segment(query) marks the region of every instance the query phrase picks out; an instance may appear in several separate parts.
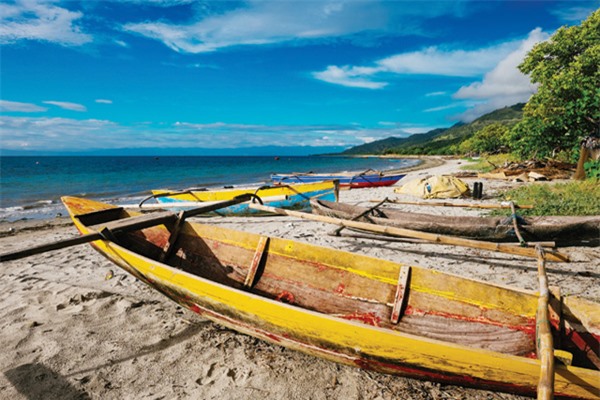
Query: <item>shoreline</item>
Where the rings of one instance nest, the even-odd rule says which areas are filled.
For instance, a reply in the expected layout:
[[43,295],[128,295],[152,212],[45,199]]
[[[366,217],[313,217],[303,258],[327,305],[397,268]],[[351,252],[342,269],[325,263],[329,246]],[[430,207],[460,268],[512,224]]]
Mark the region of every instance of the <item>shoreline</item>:
[[[60,202],[59,197],[68,193],[53,194],[56,198],[49,200],[28,201],[22,204],[17,204],[5,207],[0,209],[0,223],[21,221],[38,220],[50,220],[66,215],[66,211]],[[92,195],[88,198],[103,202],[123,204],[128,203],[137,203],[150,194],[149,190],[130,192],[123,192],[120,188],[118,192],[108,197],[100,197]],[[381,170],[387,173],[402,173],[427,167],[430,163],[426,161],[414,166],[395,168],[391,165],[387,169]],[[256,187],[272,183],[270,179],[263,179],[269,175],[265,175],[262,180],[251,180],[240,183],[235,183],[234,186],[242,188],[247,187]],[[214,183],[200,186],[215,190],[222,189],[225,185]],[[359,169],[354,169],[343,172],[359,173],[363,171]],[[415,157],[411,156],[406,158],[401,157],[400,159],[422,159],[419,157]],[[0,228],[0,238],[4,234]],[[78,195],[76,192],[69,195]],[[335,171],[331,173],[341,172]]]
[[[260,397],[265,400],[346,398],[371,400],[453,398],[475,398],[521,400],[525,397],[392,376],[341,365],[267,343],[222,327],[186,310],[149,288],[84,244],[2,264],[0,275],[0,345],[4,350],[0,355],[0,398],[25,398],[38,391],[47,399],[61,399],[68,395],[81,398],[197,398],[229,400]],[[538,290],[537,261],[499,253],[430,243],[393,243],[361,238],[327,236],[333,225],[290,217],[269,216],[265,217],[199,217],[193,221],[299,241],[463,276],[496,284],[534,291]],[[560,250],[571,256],[573,262],[547,265],[550,286],[559,286],[563,295],[578,295],[600,302],[600,277],[597,248],[567,247]],[[69,219],[63,216],[59,219],[0,222],[0,231],[14,230],[0,238],[0,245],[6,252],[79,235]],[[407,172],[407,177],[394,186],[368,189],[353,189],[340,192],[340,201],[355,204],[369,204],[372,199],[403,198],[393,190],[403,183],[422,176],[459,172],[464,161],[435,158],[427,167]],[[446,215],[482,215],[482,210],[425,206],[392,206],[407,211]],[[496,202],[492,194],[508,183],[486,181],[484,202]],[[448,200],[467,204],[472,199]],[[474,179],[464,178],[471,185]]]

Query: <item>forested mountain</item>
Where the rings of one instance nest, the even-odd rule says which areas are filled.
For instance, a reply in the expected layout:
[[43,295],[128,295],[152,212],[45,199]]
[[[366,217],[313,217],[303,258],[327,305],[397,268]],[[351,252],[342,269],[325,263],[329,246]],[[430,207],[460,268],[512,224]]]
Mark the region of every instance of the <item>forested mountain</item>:
[[484,127],[493,123],[499,123],[511,127],[517,123],[522,117],[524,104],[520,103],[515,105],[496,110],[481,117],[467,124],[459,123],[449,128],[445,128],[435,129],[426,133],[420,134],[414,134],[405,138],[392,137],[357,146],[344,151],[343,154],[450,154],[456,153],[458,144],[472,136],[476,132]]

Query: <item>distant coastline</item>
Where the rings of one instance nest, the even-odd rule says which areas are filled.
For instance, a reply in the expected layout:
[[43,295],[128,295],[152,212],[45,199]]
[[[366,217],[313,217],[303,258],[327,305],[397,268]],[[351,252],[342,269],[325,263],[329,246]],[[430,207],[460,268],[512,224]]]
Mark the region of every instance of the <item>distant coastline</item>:
[[374,154],[370,155],[346,155],[344,156],[355,158],[368,158],[391,159],[396,159],[400,160],[405,159],[414,159],[418,160],[418,164],[414,165],[393,169],[393,171],[409,172],[424,169],[432,168],[440,166],[446,163],[444,160],[448,156],[439,156],[417,155],[392,155],[388,154],[384,155],[379,155]]

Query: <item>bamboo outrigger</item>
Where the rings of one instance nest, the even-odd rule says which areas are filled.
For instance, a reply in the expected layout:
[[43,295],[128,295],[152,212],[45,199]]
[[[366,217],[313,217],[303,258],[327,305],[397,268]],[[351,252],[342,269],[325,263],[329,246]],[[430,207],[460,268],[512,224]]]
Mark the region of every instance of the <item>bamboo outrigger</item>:
[[[440,272],[297,242],[171,219],[137,231],[123,230],[111,238],[91,242],[96,249],[137,278],[189,309],[228,327],[259,338],[331,360],[383,372],[442,382],[529,395],[536,393],[543,368],[536,351],[536,314],[538,307],[538,293],[507,288]],[[600,305],[577,297],[556,298],[549,293],[550,307],[548,317],[551,333],[557,337],[563,351],[573,355],[573,365],[556,364],[552,373],[554,384],[550,391],[557,396],[596,399],[600,390],[600,360],[597,353],[600,336]],[[64,202],[77,228],[85,235],[108,230],[115,226],[127,225],[137,214],[110,205],[66,196]]]

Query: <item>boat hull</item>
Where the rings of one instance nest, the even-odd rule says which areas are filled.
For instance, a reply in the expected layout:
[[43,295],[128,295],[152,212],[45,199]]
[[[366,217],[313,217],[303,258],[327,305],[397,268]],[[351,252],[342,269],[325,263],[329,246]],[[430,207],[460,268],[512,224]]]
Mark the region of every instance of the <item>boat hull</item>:
[[[265,205],[281,208],[300,210],[310,210],[310,199],[317,198],[329,201],[337,201],[338,195],[338,187],[336,181],[327,181],[307,184],[272,186],[264,188],[242,188],[219,190],[197,191],[190,191],[186,193],[165,195],[173,192],[168,190],[151,190],[157,201],[170,209],[179,210],[197,207],[207,202],[230,200],[237,196],[249,193],[257,195]],[[250,201],[221,209],[215,212],[220,215],[235,216],[265,215],[264,212],[249,207]]]
[[341,187],[356,188],[381,187],[393,185],[406,175],[400,174],[395,175],[375,174],[343,175],[316,174],[272,174],[271,179],[276,183],[303,183],[316,182],[328,180],[338,180]]
[[[385,226],[389,226],[445,235],[459,236],[472,239],[499,241],[513,241],[517,240],[512,220],[507,217],[475,217],[463,216],[457,217],[406,212],[392,208],[378,208],[358,220]],[[519,229],[525,240],[532,241],[539,241],[548,240],[565,242],[586,239],[595,239],[600,238],[600,216],[577,216],[573,217],[553,216],[544,217],[525,217],[519,219]],[[311,203],[311,207],[314,213],[342,219],[352,219],[357,215],[369,210],[369,207],[326,201],[315,199]]]
[[[267,245],[268,253],[256,283],[245,286],[239,278],[249,274],[243,263],[250,264],[256,257],[262,238],[258,235],[205,225],[185,223],[179,241],[188,244],[185,249],[178,247],[169,262],[180,268],[157,261],[156,244],[158,249],[169,239],[169,231],[164,227],[151,228],[120,239],[124,244],[101,240],[92,243],[95,248],[125,270],[173,300],[193,311],[224,325],[267,341],[345,364],[416,378],[531,395],[535,393],[540,371],[540,361],[525,355],[514,355],[423,337],[389,328],[380,316],[388,313],[387,304],[393,300],[400,264],[282,239],[271,238]],[[466,314],[450,324],[442,323],[441,330],[447,330],[473,324],[480,329],[497,329],[524,342],[526,352],[534,345],[536,293],[513,290],[434,271],[412,267],[408,300],[402,323],[410,329],[410,319],[423,317],[418,309],[424,305],[440,307],[437,318],[445,319],[443,311],[456,305],[456,310],[468,310]],[[555,395],[574,398],[596,398],[600,385],[600,371],[577,367],[557,366]],[[80,232],[84,234],[95,232],[106,223],[86,221],[86,214],[96,219],[106,205],[75,198],[63,198],[64,202]],[[599,338],[598,305],[591,303],[582,307],[575,301],[565,303],[573,316],[584,325],[577,329],[587,332],[586,343]],[[302,307],[302,301],[315,302],[316,306],[327,307],[321,300],[323,288],[330,288],[329,299],[363,307],[374,312],[355,312],[342,315],[320,312]],[[213,281],[191,272],[206,273],[210,270],[217,270],[226,275],[216,275]],[[285,274],[288,280],[302,279],[302,284],[285,289],[288,283],[280,277]],[[367,292],[359,294],[352,292],[356,282],[363,282]],[[275,298],[264,297],[273,285],[278,285]],[[507,327],[495,327],[494,318],[504,322]],[[146,255],[131,250],[137,243]]]

